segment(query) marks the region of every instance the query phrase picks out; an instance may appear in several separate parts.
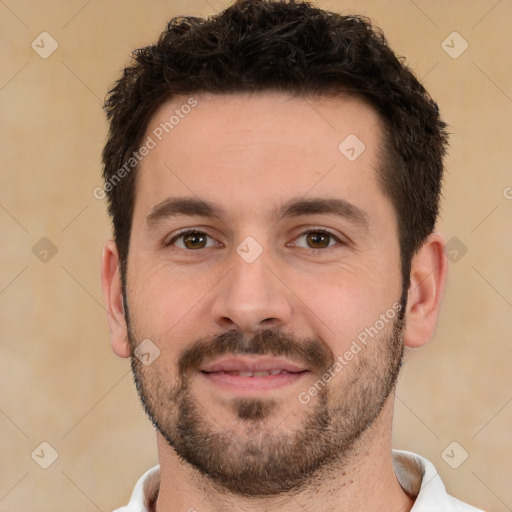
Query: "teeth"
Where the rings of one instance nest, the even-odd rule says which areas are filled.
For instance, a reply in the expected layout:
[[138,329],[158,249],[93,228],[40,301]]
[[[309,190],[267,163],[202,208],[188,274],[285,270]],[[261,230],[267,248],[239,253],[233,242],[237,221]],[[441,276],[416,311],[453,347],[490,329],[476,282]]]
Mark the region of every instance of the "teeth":
[[280,374],[289,373],[282,370],[278,369],[274,369],[269,371],[258,371],[254,372],[246,371],[229,371],[223,372],[229,375],[235,376],[246,377],[266,377],[270,375],[276,375]]

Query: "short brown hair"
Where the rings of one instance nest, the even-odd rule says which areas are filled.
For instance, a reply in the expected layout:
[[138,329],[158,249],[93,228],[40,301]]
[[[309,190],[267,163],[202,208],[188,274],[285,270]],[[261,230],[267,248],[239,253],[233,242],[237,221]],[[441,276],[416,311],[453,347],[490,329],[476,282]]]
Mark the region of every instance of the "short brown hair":
[[[397,214],[404,292],[409,287],[411,258],[433,230],[438,215],[444,156],[447,144],[446,124],[440,119],[438,107],[402,60],[392,52],[381,30],[373,28],[368,18],[353,15],[347,16],[317,8],[308,2],[289,0],[239,0],[222,12],[209,18],[179,17],[171,19],[157,43],[134,51],[133,64],[127,67],[108,95],[105,106],[110,129],[103,156],[105,182],[110,183],[140,145],[151,116],[163,102],[177,96],[204,92],[225,94],[255,91],[279,91],[308,96],[349,93],[363,98],[379,112],[384,127],[384,155],[378,177],[384,192],[391,200]],[[136,167],[107,190],[108,207],[120,256],[121,274],[125,279],[135,195]]]

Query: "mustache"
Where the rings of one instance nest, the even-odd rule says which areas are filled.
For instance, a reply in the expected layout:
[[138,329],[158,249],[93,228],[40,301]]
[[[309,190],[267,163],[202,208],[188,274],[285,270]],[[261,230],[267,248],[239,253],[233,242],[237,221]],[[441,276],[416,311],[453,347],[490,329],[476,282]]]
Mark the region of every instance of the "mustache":
[[249,337],[238,331],[229,331],[209,339],[202,339],[195,342],[183,352],[178,361],[178,371],[183,379],[186,375],[198,369],[206,362],[214,358],[224,355],[231,355],[242,354],[284,356],[294,362],[306,365],[316,373],[323,374],[335,363],[335,356],[328,346],[315,338],[305,338],[299,339],[292,335],[269,329],[260,331]]

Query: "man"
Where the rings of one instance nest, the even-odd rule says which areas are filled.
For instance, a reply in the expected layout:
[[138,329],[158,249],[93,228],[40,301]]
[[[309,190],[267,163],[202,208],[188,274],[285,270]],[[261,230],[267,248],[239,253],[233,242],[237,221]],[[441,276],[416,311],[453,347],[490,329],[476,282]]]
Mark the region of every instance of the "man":
[[240,0],[220,14],[209,18],[174,18],[155,45],[135,51],[135,63],[124,71],[105,103],[111,131],[103,153],[105,186],[116,239],[105,244],[102,262],[102,278],[114,352],[121,357],[130,357],[136,385],[145,409],[156,428],[160,464],[142,476],[125,511],[395,511],[477,510],[449,496],[431,463],[415,454],[390,449],[394,391],[405,347],[419,347],[431,339],[437,320],[447,269],[442,236],[435,231],[447,135],[436,104],[366,19],[327,12],[305,3],[255,0]]

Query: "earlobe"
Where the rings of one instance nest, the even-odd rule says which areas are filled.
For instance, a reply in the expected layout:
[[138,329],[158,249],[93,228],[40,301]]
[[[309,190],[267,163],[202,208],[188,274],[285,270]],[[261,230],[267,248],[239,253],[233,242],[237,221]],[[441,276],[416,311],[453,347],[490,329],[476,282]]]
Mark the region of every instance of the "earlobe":
[[408,301],[406,311],[405,346],[415,348],[425,345],[433,336],[436,326],[447,275],[447,260],[444,250],[445,241],[442,235],[434,232],[428,236],[425,242],[414,256],[411,265],[411,283],[408,294]]
[[108,321],[111,334],[111,343],[113,351],[119,356],[125,358],[130,357],[131,353],[130,344],[128,338],[123,299],[118,250],[114,241],[110,240],[105,243],[102,254],[101,273],[102,289],[108,315]]

